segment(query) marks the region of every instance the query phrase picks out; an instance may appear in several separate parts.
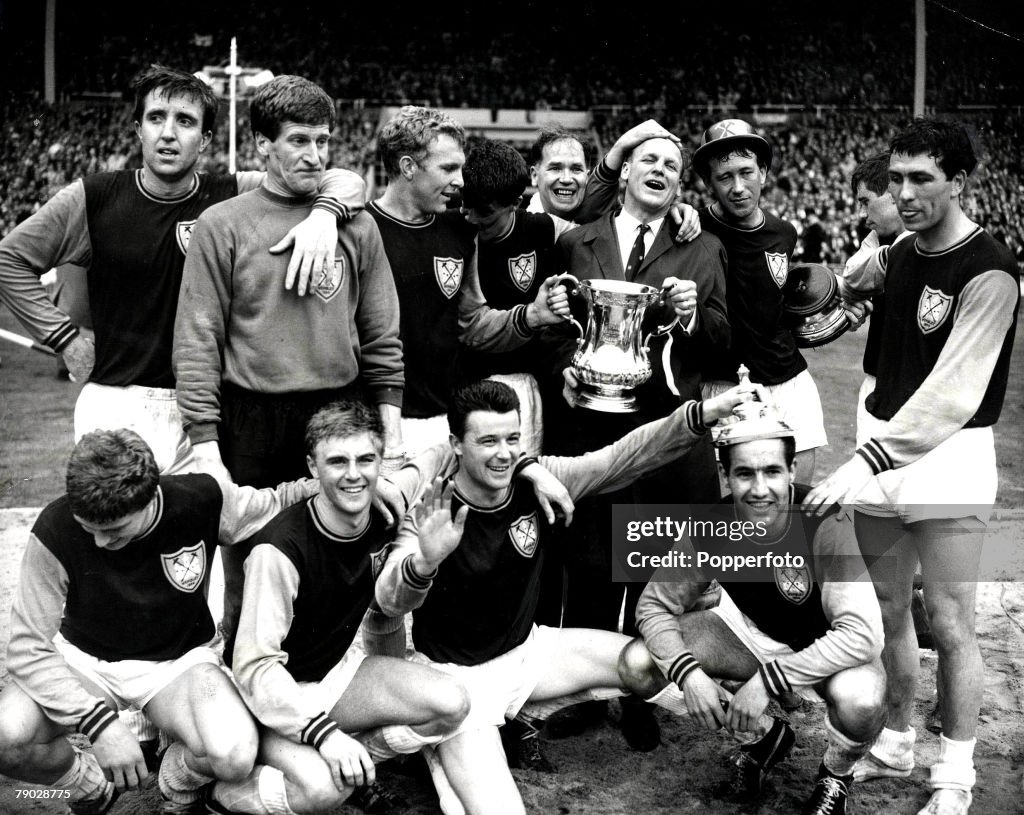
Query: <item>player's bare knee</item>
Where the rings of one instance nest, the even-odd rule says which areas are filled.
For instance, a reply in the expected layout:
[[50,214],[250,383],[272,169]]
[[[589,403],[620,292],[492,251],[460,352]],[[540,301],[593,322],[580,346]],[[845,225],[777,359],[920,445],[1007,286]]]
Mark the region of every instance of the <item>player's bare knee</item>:
[[968,615],[966,620],[963,615],[943,612],[929,616],[929,621],[936,651],[941,656],[954,653],[958,653],[969,647],[976,646],[976,636],[973,627],[973,615]]
[[910,618],[912,595],[901,592],[897,595],[878,595],[879,605],[884,622],[888,625],[895,623],[903,624]]
[[646,697],[656,693],[664,686],[665,682],[641,638],[634,638],[621,651],[618,658],[618,673],[622,686],[639,695]]
[[300,814],[327,812],[338,806],[351,795],[352,788],[337,789],[326,764],[321,761],[317,766],[304,767],[301,773],[287,775],[289,805],[293,811]]
[[207,745],[206,756],[216,778],[226,781],[242,781],[252,772],[257,755],[258,739],[255,728],[241,727],[242,732],[232,739],[221,742],[215,745]]
[[471,702],[467,691],[461,684],[453,680],[449,680],[439,684],[439,687],[434,697],[434,703],[435,721],[443,732],[452,732],[464,721],[470,710]]
[[4,710],[4,715],[0,715],[0,772],[10,775],[14,769],[20,767],[33,746],[43,741],[42,737],[25,717],[18,715],[14,712]]
[[841,731],[854,740],[861,741],[871,740],[882,728],[886,715],[886,681],[884,671],[877,665],[868,665],[843,671],[833,676],[829,684],[829,695],[835,722]]
[[6,723],[0,722],[0,773],[17,778],[17,770],[22,764],[33,743],[30,734],[8,727]]

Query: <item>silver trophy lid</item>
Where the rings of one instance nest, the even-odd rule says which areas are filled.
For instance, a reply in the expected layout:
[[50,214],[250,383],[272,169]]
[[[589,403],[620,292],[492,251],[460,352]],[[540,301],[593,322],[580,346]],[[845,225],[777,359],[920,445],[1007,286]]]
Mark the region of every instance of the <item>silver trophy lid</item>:
[[[727,446],[755,440],[779,438],[795,435],[793,429],[778,416],[777,409],[772,405],[761,401],[756,394],[752,394],[747,400],[737,405],[733,410],[733,418],[719,423],[720,427],[713,444],[718,447]],[[742,363],[737,372],[740,384],[749,384],[749,370]]]

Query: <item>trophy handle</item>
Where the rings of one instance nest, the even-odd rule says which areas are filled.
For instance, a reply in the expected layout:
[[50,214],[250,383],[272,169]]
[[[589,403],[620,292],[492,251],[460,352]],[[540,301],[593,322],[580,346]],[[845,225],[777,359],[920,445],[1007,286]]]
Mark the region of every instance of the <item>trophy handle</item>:
[[[573,284],[572,288],[568,288],[568,294],[571,296],[578,294],[580,282],[576,276],[570,273],[563,273],[556,276],[561,283],[564,279],[571,280]],[[570,315],[562,319],[570,323],[576,328],[579,333],[579,341],[582,341],[586,334],[585,330],[579,322]]]
[[660,326],[649,334],[645,339],[642,347],[644,352],[649,351],[649,344],[651,339],[665,334],[672,330],[677,325],[679,321],[678,315],[674,315],[672,320],[668,323],[662,326]]

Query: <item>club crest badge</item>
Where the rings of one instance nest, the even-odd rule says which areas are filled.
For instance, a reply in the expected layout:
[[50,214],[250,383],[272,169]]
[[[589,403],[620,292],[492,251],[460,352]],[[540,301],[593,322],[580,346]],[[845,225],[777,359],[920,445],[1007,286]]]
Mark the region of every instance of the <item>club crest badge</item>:
[[345,257],[337,257],[330,266],[326,265],[316,279],[312,287],[312,291],[325,302],[332,300],[341,289],[341,284],[344,277],[345,267]]
[[509,526],[509,535],[516,548],[524,557],[532,558],[536,550],[539,539],[539,533],[536,513],[520,517]]
[[176,226],[176,238],[177,244],[182,254],[186,254],[194,227],[196,223],[195,219],[191,220],[178,222]]
[[434,257],[434,264],[435,276],[441,290],[449,300],[458,292],[461,283],[464,265],[464,260],[456,258],[442,258]]
[[805,567],[776,567],[774,573],[776,584],[779,590],[788,601],[797,605],[801,604],[810,596],[812,584],[809,568]]
[[370,554],[371,569],[374,581],[378,578],[382,572],[387,559],[395,544],[387,544],[379,550]]
[[949,315],[953,297],[926,285],[920,297],[917,312],[917,323],[923,334],[929,334],[943,325]]
[[772,277],[781,290],[787,280],[789,268],[786,253],[773,253],[765,252],[766,260]]
[[204,542],[202,541],[190,547],[184,547],[173,553],[161,555],[162,566],[166,577],[175,588],[187,593],[193,593],[203,582],[206,571],[206,548]]
[[508,259],[509,273],[512,281],[517,288],[524,292],[528,291],[534,280],[536,272],[536,252],[529,253]]

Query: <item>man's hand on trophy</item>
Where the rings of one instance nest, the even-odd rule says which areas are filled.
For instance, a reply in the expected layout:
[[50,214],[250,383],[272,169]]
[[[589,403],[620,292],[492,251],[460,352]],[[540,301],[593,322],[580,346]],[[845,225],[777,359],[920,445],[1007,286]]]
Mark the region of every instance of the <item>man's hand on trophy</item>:
[[562,373],[564,382],[563,387],[562,394],[567,404],[571,407],[576,407],[578,402],[579,386],[579,382],[571,367],[566,367]]
[[568,320],[572,317],[569,302],[569,290],[565,282],[565,276],[553,276],[544,281],[541,291],[547,287],[547,306],[550,311],[563,320]]
[[[558,324],[571,317],[568,301],[568,293],[561,277],[556,275],[545,279],[538,291],[533,302],[527,306],[527,325],[534,329],[546,325]],[[561,294],[555,291],[561,289]]]
[[672,308],[679,320],[680,325],[685,329],[689,329],[689,324],[696,311],[698,291],[696,283],[691,280],[685,280],[674,277],[667,277],[662,284],[662,292],[665,303]]
[[771,394],[764,385],[757,383],[751,383],[748,379],[716,396],[704,400],[703,405],[704,421],[709,424],[731,418],[737,406],[747,402],[756,401],[766,404],[772,404]]

